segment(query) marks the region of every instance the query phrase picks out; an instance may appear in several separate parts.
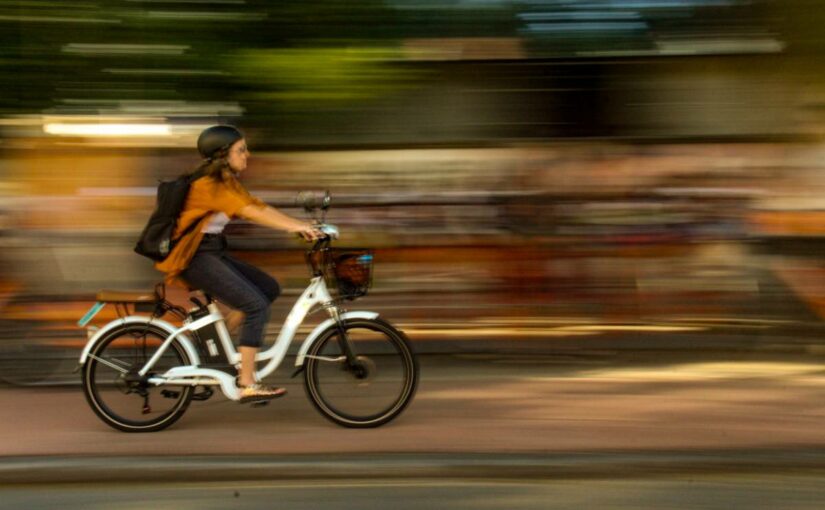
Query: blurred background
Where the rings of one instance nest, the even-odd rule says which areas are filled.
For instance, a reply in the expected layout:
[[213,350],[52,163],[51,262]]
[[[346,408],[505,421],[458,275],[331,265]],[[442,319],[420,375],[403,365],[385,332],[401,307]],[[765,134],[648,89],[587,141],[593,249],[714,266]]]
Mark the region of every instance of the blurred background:
[[[333,200],[328,220],[343,230],[341,245],[376,249],[374,288],[355,308],[377,309],[406,330],[422,352],[543,351],[579,346],[601,349],[756,349],[819,353],[825,303],[825,45],[825,12],[816,0],[386,0],[286,2],[255,0],[6,0],[0,6],[0,316],[1,378],[20,385],[69,380],[86,333],[75,325],[102,288],[148,290],[163,277],[131,249],[154,204],[157,181],[192,170],[198,162],[194,141],[201,129],[217,122],[236,124],[246,133],[253,156],[243,181],[253,194],[298,217],[295,198],[300,190],[330,190]],[[308,279],[301,244],[282,234],[241,223],[230,226],[233,249],[278,277],[286,291],[273,314],[273,332]],[[104,310],[98,324],[114,316]]]

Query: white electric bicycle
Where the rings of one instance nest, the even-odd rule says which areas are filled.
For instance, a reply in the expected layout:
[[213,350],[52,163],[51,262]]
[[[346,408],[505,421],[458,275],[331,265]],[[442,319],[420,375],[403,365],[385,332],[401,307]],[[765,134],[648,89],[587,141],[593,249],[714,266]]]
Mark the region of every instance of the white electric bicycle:
[[[205,304],[192,297],[196,307],[188,311],[165,300],[163,284],[159,284],[152,293],[101,291],[96,303],[78,323],[83,328],[104,305],[115,304],[119,317],[91,333],[80,359],[83,391],[93,411],[108,425],[126,432],[146,432],[162,430],[175,422],[184,414],[192,400],[205,400],[211,397],[216,385],[228,399],[237,401],[241,394],[235,382],[240,360],[216,303],[207,295]],[[298,350],[293,377],[303,372],[307,395],[322,415],[341,426],[361,428],[380,426],[397,417],[413,399],[418,379],[418,363],[410,342],[403,333],[371,311],[344,311],[342,302],[365,295],[371,283],[372,253],[366,250],[337,250],[330,247],[331,241],[337,237],[338,229],[321,221],[319,227],[328,236],[315,242],[305,257],[312,272],[311,281],[290,312],[274,344],[257,354],[256,361],[267,362],[255,375],[261,381],[278,368],[305,316],[324,309],[330,316],[308,335]],[[184,323],[180,328],[162,319],[168,313]],[[324,214],[330,202],[327,194],[322,207]],[[135,315],[143,310],[151,315]]]

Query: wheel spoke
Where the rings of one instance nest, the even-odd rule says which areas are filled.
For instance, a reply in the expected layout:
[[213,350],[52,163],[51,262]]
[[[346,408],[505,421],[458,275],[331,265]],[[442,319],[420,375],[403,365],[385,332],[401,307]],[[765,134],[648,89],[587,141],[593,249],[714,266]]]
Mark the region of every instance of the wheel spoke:
[[[92,359],[124,374],[128,374],[128,369],[116,365],[111,361],[99,357],[91,354],[87,356]],[[117,360],[113,358],[112,361],[121,363],[126,366],[130,365],[120,360]]]
[[305,355],[305,358],[319,360],[323,361],[336,363],[340,363],[346,360],[346,357],[342,355],[342,356],[333,357],[325,356],[309,355]]

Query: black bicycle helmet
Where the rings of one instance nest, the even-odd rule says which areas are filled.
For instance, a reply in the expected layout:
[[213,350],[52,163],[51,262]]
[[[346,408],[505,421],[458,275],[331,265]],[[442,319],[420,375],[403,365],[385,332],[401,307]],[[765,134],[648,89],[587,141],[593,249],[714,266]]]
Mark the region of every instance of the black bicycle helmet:
[[217,125],[205,129],[200,135],[197,142],[197,149],[204,158],[212,158],[216,152],[222,149],[227,148],[237,141],[245,137],[236,127],[229,125]]

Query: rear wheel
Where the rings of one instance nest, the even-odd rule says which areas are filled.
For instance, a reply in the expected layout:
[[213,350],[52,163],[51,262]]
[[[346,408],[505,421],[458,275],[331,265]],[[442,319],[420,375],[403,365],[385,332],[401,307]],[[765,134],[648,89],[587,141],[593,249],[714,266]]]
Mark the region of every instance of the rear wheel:
[[147,378],[157,374],[161,374],[174,367],[192,364],[182,346],[176,340],[169,346],[145,378],[136,374],[154,354],[165,340],[167,333],[159,327],[139,323],[125,325],[114,329],[99,339],[91,350],[83,368],[82,381],[84,393],[94,412],[107,424],[117,429],[128,432],[149,432],[161,430],[171,425],[183,415],[192,399],[193,390],[191,386],[176,387],[156,386],[149,384]]
[[333,325],[322,333],[309,349],[306,356],[305,386],[311,401],[324,416],[342,426],[358,428],[376,427],[385,424],[399,415],[412,400],[417,386],[418,374],[418,364],[411,345],[402,332],[383,320],[354,319],[345,321],[345,331],[357,361],[352,367],[348,364],[340,343],[340,334],[337,325]]

